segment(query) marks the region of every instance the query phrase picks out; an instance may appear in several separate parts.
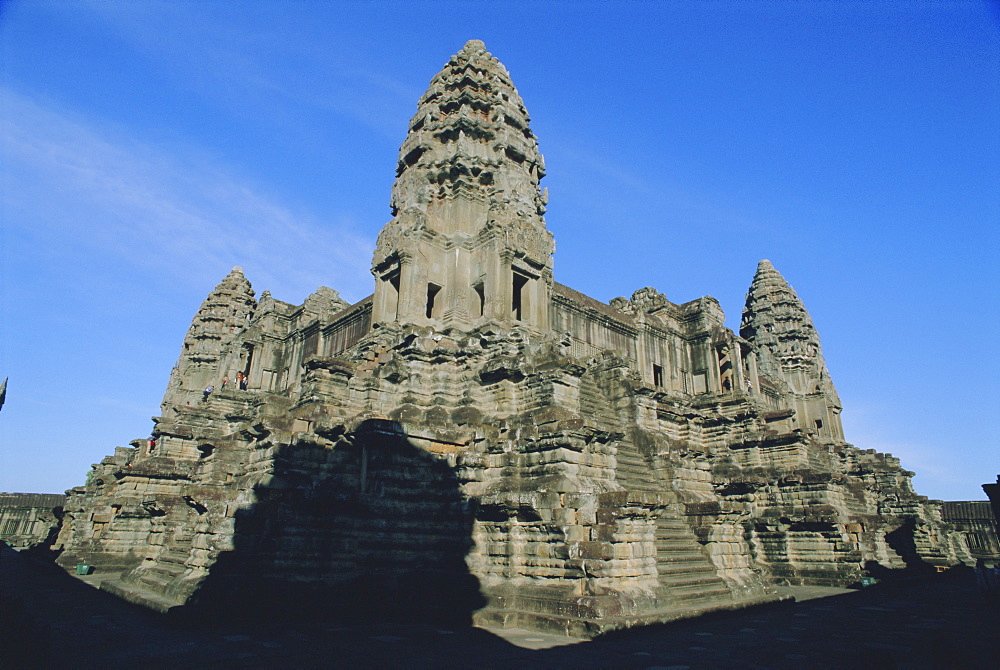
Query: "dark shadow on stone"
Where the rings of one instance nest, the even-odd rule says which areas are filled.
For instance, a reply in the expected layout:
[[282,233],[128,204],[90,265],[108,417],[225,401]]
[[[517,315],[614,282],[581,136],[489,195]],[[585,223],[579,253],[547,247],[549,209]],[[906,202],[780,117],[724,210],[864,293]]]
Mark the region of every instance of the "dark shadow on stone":
[[894,530],[886,534],[886,541],[890,548],[897,553],[905,564],[904,568],[889,568],[873,560],[866,561],[864,565],[864,574],[877,580],[876,584],[867,583],[863,581],[850,584],[850,588],[869,588],[876,585],[908,580],[925,577],[935,574],[935,568],[920,557],[917,551],[914,535],[916,528],[916,521],[912,518],[905,518],[904,523]]
[[[0,658],[4,667],[12,670],[16,668],[30,668],[49,667],[51,660],[44,633],[36,620],[27,610],[24,603],[19,599],[7,594],[0,601],[0,639]],[[3,547],[4,551],[13,551]]]
[[254,623],[240,618],[197,619],[160,614],[88,585],[53,564],[0,545],[0,667],[37,670],[51,668],[97,668],[310,667],[469,667],[471,658],[489,659],[492,667],[526,652],[487,632],[469,627],[451,626],[444,632],[422,620],[400,624],[354,622],[344,628],[329,626],[322,620],[305,621],[270,614]]
[[52,507],[50,511],[55,521],[49,528],[46,537],[22,550],[26,555],[30,555],[42,561],[50,561],[54,562],[61,552],[51,549],[55,544],[60,531],[64,515],[63,506]]
[[886,534],[886,541],[890,548],[898,554],[903,561],[906,567],[902,569],[891,569],[881,565],[874,561],[866,561],[865,570],[868,575],[882,581],[905,579],[935,573],[935,567],[923,560],[918,554],[914,538],[916,527],[916,520],[908,517],[904,519],[904,523],[896,529]]
[[922,562],[917,553],[914,538],[915,520],[911,518],[905,518],[903,524],[898,528],[886,534],[886,542],[901,558],[908,567],[913,567]]
[[477,581],[464,562],[470,548],[474,512],[462,497],[456,475],[448,463],[411,444],[398,422],[369,418],[352,431],[328,436],[337,446],[300,441],[284,448],[274,458],[274,476],[254,488],[257,503],[236,513],[233,551],[222,552],[190,604],[180,615],[184,617],[301,617],[351,621],[434,621],[469,626],[472,612],[485,604]]
[[[865,561],[864,572],[866,575],[879,581],[890,580],[896,578],[900,572],[906,572],[906,569],[900,570],[894,570],[882,565],[876,561],[872,560]],[[861,587],[866,585],[860,583],[849,585],[853,588]]]

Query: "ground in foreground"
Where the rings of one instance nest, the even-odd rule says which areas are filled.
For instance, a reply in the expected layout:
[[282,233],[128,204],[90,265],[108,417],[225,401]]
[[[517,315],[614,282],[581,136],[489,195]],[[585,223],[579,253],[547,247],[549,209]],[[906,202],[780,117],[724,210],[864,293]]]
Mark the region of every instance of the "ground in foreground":
[[817,667],[920,668],[996,667],[1000,662],[1000,610],[990,608],[977,591],[972,571],[955,571],[916,581],[876,586],[860,591],[718,615],[612,634],[593,641],[548,647],[555,639],[527,632],[499,635],[481,629],[420,623],[347,625],[324,622],[260,622],[252,625],[202,621],[196,625],[171,624],[156,615],[123,602],[56,569],[4,548],[0,557],[2,588],[0,652],[3,667],[330,667],[395,667],[460,668],[497,667],[594,668],[598,667],[785,668]]

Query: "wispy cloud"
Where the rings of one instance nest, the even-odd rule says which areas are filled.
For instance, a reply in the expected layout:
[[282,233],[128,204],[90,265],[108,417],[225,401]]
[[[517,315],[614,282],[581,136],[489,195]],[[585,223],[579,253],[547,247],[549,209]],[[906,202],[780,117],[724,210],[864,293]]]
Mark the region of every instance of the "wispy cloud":
[[[328,119],[332,113],[352,125],[365,128],[395,144],[400,141],[403,120],[399,110],[415,110],[415,102],[424,89],[412,82],[403,82],[371,66],[370,57],[345,43],[330,42],[328,34],[303,30],[301,25],[276,18],[264,35],[220,19],[212,5],[148,5],[124,8],[99,1],[80,8],[84,16],[110,28],[116,37],[127,42],[134,53],[148,55],[154,63],[164,64],[163,75],[173,81],[175,85],[226,110],[243,109],[249,105],[280,123],[283,109],[293,108],[302,120],[306,115],[303,110],[313,109]],[[199,49],[191,49],[190,44],[199,44]]]
[[318,222],[313,214],[287,206],[235,170],[194,147],[156,145],[148,139],[132,137],[98,120],[78,117],[10,89],[0,88],[0,103],[4,111],[0,131],[5,167],[5,198],[10,209],[19,213],[6,224],[13,227],[30,226],[34,235],[42,235],[126,262],[204,284],[217,281],[222,266],[241,264],[259,271],[250,279],[280,296],[283,289],[293,293],[288,299],[302,299],[302,292],[326,283],[352,297],[361,297],[368,289],[367,277],[373,240],[354,232],[351,220]]

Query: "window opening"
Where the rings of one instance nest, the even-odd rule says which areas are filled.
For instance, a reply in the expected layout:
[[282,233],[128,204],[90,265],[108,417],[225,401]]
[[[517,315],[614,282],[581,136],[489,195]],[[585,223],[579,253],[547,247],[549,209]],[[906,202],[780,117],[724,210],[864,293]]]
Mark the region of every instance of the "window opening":
[[427,290],[426,315],[427,318],[431,318],[435,316],[435,308],[437,296],[441,289],[441,287],[429,282]]
[[[245,356],[244,379],[249,377],[253,360],[254,349],[253,345],[248,344],[244,346]],[[243,390],[247,387],[244,385]]]
[[512,302],[511,317],[517,320],[522,320],[527,307],[526,303],[527,291],[528,277],[515,271],[513,274],[512,285]]
[[485,297],[484,284],[480,282],[472,287],[478,299],[475,305],[479,311],[473,315],[475,317],[480,317],[484,315],[485,307]]
[[658,387],[662,387],[664,385],[663,372],[663,368],[659,365],[653,363],[653,380],[654,386]]
[[398,316],[398,308],[400,288],[400,273],[397,271],[385,278],[386,283],[389,288],[386,301],[387,307],[387,316],[389,321],[395,321]]

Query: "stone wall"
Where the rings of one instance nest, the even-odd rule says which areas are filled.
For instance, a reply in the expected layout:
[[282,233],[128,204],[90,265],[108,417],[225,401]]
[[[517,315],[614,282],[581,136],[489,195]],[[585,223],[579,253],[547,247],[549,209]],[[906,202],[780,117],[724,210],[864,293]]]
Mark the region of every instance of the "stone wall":
[[65,496],[56,494],[0,493],[0,540],[16,548],[25,548],[44,543],[51,539],[58,526],[62,513]]
[[950,501],[941,503],[940,510],[941,518],[955,533],[956,553],[970,562],[980,559],[994,560],[1000,553],[1000,538],[998,538],[998,526],[990,501]]

